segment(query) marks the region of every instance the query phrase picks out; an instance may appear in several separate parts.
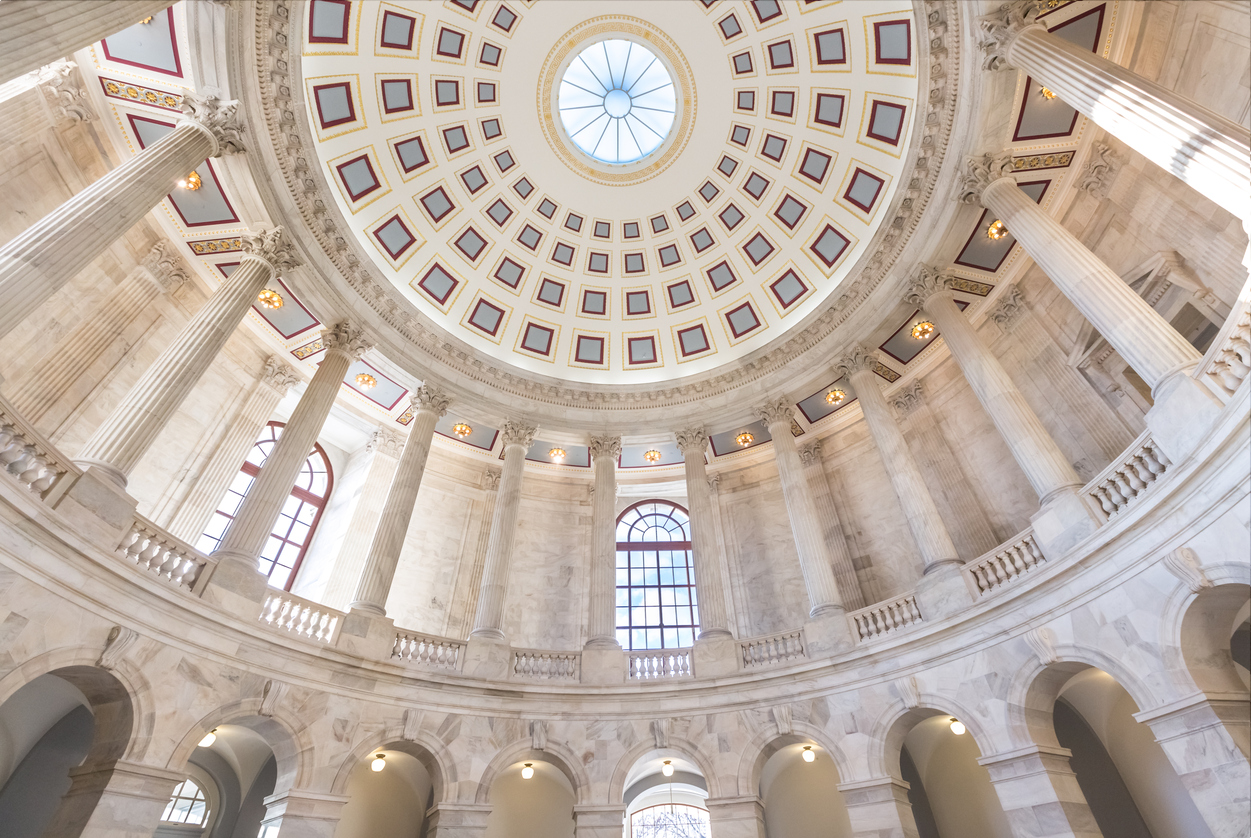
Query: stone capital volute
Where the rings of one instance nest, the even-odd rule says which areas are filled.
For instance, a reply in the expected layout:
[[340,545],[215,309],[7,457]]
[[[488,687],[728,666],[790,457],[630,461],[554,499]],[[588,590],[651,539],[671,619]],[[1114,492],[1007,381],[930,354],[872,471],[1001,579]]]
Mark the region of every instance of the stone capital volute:
[[245,258],[251,257],[266,262],[275,277],[280,276],[301,264],[285,234],[283,227],[278,226],[257,232],[245,232],[240,237]]
[[431,385],[423,384],[414,391],[410,397],[410,402],[415,411],[424,411],[433,413],[438,417],[444,416],[452,400],[446,394]]
[[905,291],[904,300],[913,305],[923,308],[928,300],[938,294],[950,292],[953,286],[951,277],[940,272],[935,266],[922,264],[918,266],[917,272]]
[[261,381],[269,387],[278,392],[280,396],[285,396],[292,385],[299,381],[299,377],[293,368],[276,356],[271,356],[265,361],[261,374]]
[[779,399],[757,407],[754,412],[766,427],[771,429],[778,424],[785,424],[788,431],[794,415],[794,406],[785,399]]
[[820,463],[822,451],[822,443],[820,438],[799,448],[799,456],[802,464],[806,466]]
[[708,444],[708,436],[703,426],[679,430],[675,435],[677,446],[683,455],[694,452],[703,455]]
[[878,363],[878,359],[876,353],[868,347],[863,345],[855,345],[845,355],[836,362],[835,369],[840,376],[845,376],[850,380],[852,374],[863,371],[873,371]]
[[997,154],[987,153],[966,158],[964,170],[960,177],[960,185],[958,191],[958,200],[962,203],[972,205],[981,204],[983,194],[988,186],[998,180],[1011,177],[1015,171],[1012,156],[1007,151]]
[[521,446],[525,451],[529,449],[538,430],[535,425],[516,420],[507,420],[501,430],[502,441],[505,449],[511,446]]
[[327,353],[334,351],[341,352],[349,356],[353,362],[359,361],[365,352],[372,348],[372,344],[368,342],[363,331],[353,325],[348,321],[343,321],[322,332],[323,345]]
[[1022,31],[1032,27],[1046,29],[1035,21],[1041,9],[1040,0],[1010,0],[994,11],[977,19],[980,33],[978,45],[985,54],[982,68],[993,71],[1010,67],[1009,52],[1012,44]]
[[622,438],[618,436],[602,436],[590,438],[589,448],[592,459],[598,461],[602,456],[615,461],[620,456],[622,448]]
[[244,129],[238,117],[238,102],[233,100],[224,101],[214,97],[207,97],[188,91],[182,98],[181,107],[184,114],[179,123],[187,123],[195,126],[207,134],[212,140],[213,147],[209,157],[218,157],[224,154],[232,154],[244,151],[243,137]]

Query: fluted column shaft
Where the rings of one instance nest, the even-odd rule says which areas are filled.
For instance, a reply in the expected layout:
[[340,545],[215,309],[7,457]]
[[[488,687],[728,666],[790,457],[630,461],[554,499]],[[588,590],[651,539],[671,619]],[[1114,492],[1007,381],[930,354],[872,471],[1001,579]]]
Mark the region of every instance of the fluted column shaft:
[[692,556],[695,575],[700,623],[700,638],[731,637],[721,569],[718,565],[713,513],[704,454],[708,436],[701,430],[678,433],[678,445],[683,455],[692,540]]
[[503,639],[503,617],[511,557],[514,548],[523,477],[525,457],[536,431],[534,427],[508,422],[502,432],[504,443],[504,458],[483,571],[472,636]]
[[924,564],[926,573],[943,565],[960,563],[955,546],[903,436],[877,384],[875,374],[871,369],[861,368],[850,372],[849,378],[871,434],[874,440]]
[[822,440],[815,440],[800,451],[800,460],[808,480],[808,487],[812,493],[813,505],[831,557],[836,581],[844,608],[856,610],[867,605],[855,568],[848,542],[848,535],[843,523],[841,496],[837,498],[829,476],[826,472],[821,457]]
[[322,334],[326,349],[321,363],[271,451],[213,555],[221,560],[245,563],[253,570],[282,509],[333,405],[348,369],[366,349],[359,334],[350,332],[345,323]]
[[1083,482],[1003,368],[960,311],[949,292],[938,292],[924,301],[924,309],[934,321],[966,379],[1043,504],[1055,493],[1080,487]]
[[1248,129],[1105,58],[1048,32],[1041,24],[1025,27],[1009,44],[1006,54],[1008,63],[1025,72],[1064,101],[1148,159],[1186,182],[1205,196],[1244,221],[1251,220],[1251,133]]
[[0,336],[8,332],[102,253],[153,208],[170,192],[178,178],[183,177],[218,149],[212,133],[194,121],[184,120],[165,136],[82,191],[5,245],[0,251]]
[[786,402],[779,402],[760,411],[772,438],[775,458],[792,531],[810,604],[810,618],[845,611],[833,569],[833,559],[823,533],[790,426],[792,419],[791,408]]
[[438,420],[446,412],[449,402],[447,397],[430,387],[422,385],[412,398],[412,405],[416,410],[376,528],[351,609],[384,616],[386,603],[406,537]]
[[169,0],[16,0],[7,0],[0,5],[0,84],[64,57],[131,26],[171,5]]
[[1007,176],[988,184],[981,196],[982,203],[997,216],[1059,289],[1153,390],[1168,376],[1198,363],[1201,356],[1156,310],[1059,222],[1050,216]]
[[621,437],[598,437],[592,439],[590,447],[594,471],[594,494],[592,502],[592,538],[589,609],[589,636],[587,647],[620,647],[615,638],[616,540],[615,534],[616,466],[621,450]]
[[268,254],[258,251],[245,254],[240,264],[131,389],[89,439],[75,460],[85,466],[97,466],[123,486],[132,471],[238,326],[258,294],[275,275],[276,269]]

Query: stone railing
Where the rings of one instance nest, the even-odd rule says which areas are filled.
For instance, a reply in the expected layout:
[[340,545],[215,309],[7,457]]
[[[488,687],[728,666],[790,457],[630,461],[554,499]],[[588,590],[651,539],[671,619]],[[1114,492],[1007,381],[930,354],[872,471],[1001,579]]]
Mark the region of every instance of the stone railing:
[[576,681],[580,680],[580,652],[567,652],[515,649],[512,653],[511,673],[514,678],[530,680],[545,680]]
[[13,409],[6,400],[0,398],[0,470],[31,492],[50,502],[61,492],[64,475],[71,473],[76,474],[80,472]]
[[965,564],[962,570],[972,589],[980,597],[1020,577],[1047,561],[1037,545],[1031,528],[1013,538],[979,558]]
[[1158,449],[1146,431],[1127,449],[1126,455],[1112,463],[1082,490],[1098,503],[1110,519],[1147,491],[1171,464],[1163,452]]
[[847,614],[852,626],[854,635],[861,641],[871,640],[908,626],[921,623],[923,619],[913,592],[909,593],[892,600],[885,601]]
[[[1251,368],[1251,306],[1245,299],[1240,299],[1233,314],[1217,338],[1200,368],[1207,379],[1225,397],[1232,396],[1246,379]],[[1244,298],[1247,293],[1244,289]]]
[[773,665],[794,659],[805,658],[806,652],[802,630],[798,630],[765,637],[740,641],[741,664],[745,668]]
[[305,638],[331,644],[336,642],[344,613],[282,591],[270,590],[267,595],[259,618],[262,623]]
[[169,581],[176,587],[198,593],[211,574],[216,562],[141,516],[136,516],[128,532],[118,547],[118,552],[141,568]]
[[628,653],[628,680],[646,680],[688,678],[693,676],[691,649],[678,649],[643,651],[633,651]]
[[463,641],[421,634],[405,630],[398,630],[391,654],[392,658],[433,668],[455,671],[460,669],[465,645]]

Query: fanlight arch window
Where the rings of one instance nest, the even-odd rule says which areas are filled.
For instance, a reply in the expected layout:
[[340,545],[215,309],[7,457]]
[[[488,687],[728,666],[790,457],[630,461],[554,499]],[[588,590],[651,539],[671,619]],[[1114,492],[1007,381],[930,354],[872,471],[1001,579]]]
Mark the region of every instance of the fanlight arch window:
[[[322,446],[315,444],[306,461],[262,551],[258,569],[269,577],[271,586],[289,590],[317,526],[333,485],[333,477],[329,461]],[[271,421],[259,436],[199,540],[197,548],[208,554],[216,550],[238,510],[282,432],[285,424]]]
[[666,803],[643,808],[633,813],[630,818],[630,838],[708,838],[710,829],[710,816],[707,810],[690,804]]
[[691,544],[689,515],[683,508],[667,501],[651,500],[632,505],[618,517],[616,531],[616,638],[624,649],[637,650],[689,647],[693,645],[699,622]]
[[189,777],[176,787],[160,819],[164,823],[184,824],[194,826],[204,826],[209,815],[208,803],[204,791]]

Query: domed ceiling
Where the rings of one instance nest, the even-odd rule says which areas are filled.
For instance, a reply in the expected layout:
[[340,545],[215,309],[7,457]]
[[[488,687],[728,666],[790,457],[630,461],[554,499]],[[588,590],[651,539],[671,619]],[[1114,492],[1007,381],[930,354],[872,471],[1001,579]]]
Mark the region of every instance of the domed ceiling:
[[651,2],[374,2],[314,0],[305,6],[302,70],[310,129],[344,215],[382,275],[437,324],[488,356],[530,372],[591,384],[660,382],[719,367],[775,341],[821,307],[868,245],[899,182],[917,99],[917,44],[911,3],[876,0],[821,2],[658,0]]

